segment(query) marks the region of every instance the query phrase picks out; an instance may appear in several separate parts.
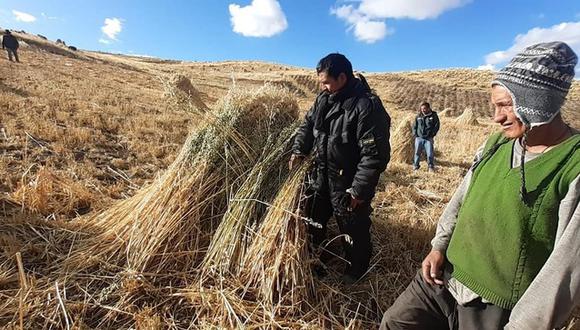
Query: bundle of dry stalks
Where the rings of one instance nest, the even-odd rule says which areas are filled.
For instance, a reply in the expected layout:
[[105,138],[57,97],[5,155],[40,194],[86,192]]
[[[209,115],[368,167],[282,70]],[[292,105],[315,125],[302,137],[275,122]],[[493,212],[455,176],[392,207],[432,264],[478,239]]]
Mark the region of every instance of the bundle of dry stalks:
[[236,191],[241,177],[255,164],[256,159],[271,135],[276,136],[296,118],[298,109],[295,100],[282,90],[267,86],[256,91],[231,91],[219,105],[216,113],[206,113],[203,118],[204,124],[201,129],[189,137],[177,158],[167,171],[151,185],[138,191],[136,195],[115,205],[102,213],[86,217],[81,221],[90,227],[100,227],[104,229],[104,233],[88,242],[80,242],[74,257],[66,261],[76,269],[84,269],[99,261],[121,266],[140,272],[144,271],[163,273],[174,271],[192,271],[199,262],[214,230],[225,209],[228,195]]
[[258,224],[266,210],[262,201],[268,201],[272,200],[286,176],[286,162],[296,125],[293,125],[281,132],[278,137],[271,135],[271,141],[267,143],[261,156],[229,203],[226,211],[210,245],[201,266],[202,272],[202,282],[211,277],[220,277],[235,275],[238,271],[251,239],[250,229]]
[[245,257],[240,274],[247,291],[257,290],[256,294],[268,312],[277,315],[291,315],[303,311],[315,295],[308,251],[306,225],[300,214],[300,204],[302,195],[304,175],[310,164],[304,164],[291,175],[281,188],[259,228]]
[[[305,172],[311,164],[303,164],[299,169],[293,172],[283,184],[271,203],[261,202],[270,206],[255,231],[245,230],[236,231],[236,235],[245,235],[246,242],[234,244],[235,235],[218,236],[219,230],[214,239],[214,243],[225,243],[219,246],[229,251],[233,250],[227,244],[238,246],[237,258],[241,263],[239,268],[231,267],[228,274],[224,273],[214,277],[211,282],[204,278],[198,284],[183,291],[182,295],[187,296],[192,305],[199,306],[198,313],[201,324],[208,324],[229,328],[246,327],[267,328],[279,326],[295,327],[308,316],[309,321],[320,316],[317,311],[307,307],[312,306],[315,296],[314,282],[310,268],[307,240],[306,225],[299,211]],[[245,249],[247,241],[252,243]],[[246,205],[245,210],[252,209]],[[234,228],[234,222],[229,225]]]
[[460,116],[456,118],[454,122],[456,125],[471,126],[476,126],[479,124],[477,118],[476,114],[472,108],[468,107],[464,111]]
[[399,124],[395,130],[391,139],[391,144],[392,148],[391,153],[391,160],[398,162],[407,163],[413,163],[414,140],[414,136],[412,132],[412,125],[414,124],[415,116],[413,115],[409,115],[403,119],[403,121]]
[[194,111],[205,112],[209,110],[209,109],[202,99],[200,93],[193,85],[190,79],[181,74],[176,74],[169,79],[163,81],[165,91],[164,96],[176,107],[185,107]]

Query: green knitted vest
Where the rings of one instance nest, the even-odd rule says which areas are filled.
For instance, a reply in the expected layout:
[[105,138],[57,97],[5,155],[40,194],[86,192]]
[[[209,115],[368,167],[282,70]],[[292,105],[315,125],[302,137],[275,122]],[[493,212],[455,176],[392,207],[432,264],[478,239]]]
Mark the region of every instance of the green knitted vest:
[[580,135],[575,135],[557,146],[525,164],[526,187],[528,192],[528,204],[523,203],[519,194],[521,184],[520,167],[511,168],[514,140],[508,142],[499,134],[495,134],[488,141],[485,148],[484,155],[496,144],[504,142],[497,150],[486,157],[475,168],[467,194],[459,212],[456,225],[447,252],[447,258],[453,266],[453,277],[483,298],[504,309],[512,309],[543,266],[553,249],[558,222],[558,211],[560,202],[567,193],[569,185],[580,173]]

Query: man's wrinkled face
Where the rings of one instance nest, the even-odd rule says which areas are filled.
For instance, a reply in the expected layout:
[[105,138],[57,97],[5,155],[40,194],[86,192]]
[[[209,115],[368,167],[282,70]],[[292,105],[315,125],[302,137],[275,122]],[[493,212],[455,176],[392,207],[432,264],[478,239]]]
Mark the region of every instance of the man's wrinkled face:
[[347,79],[346,74],[342,73],[339,74],[338,78],[334,78],[325,71],[321,71],[318,75],[319,81],[323,88],[323,89],[332,94],[333,94],[339,91],[346,85]]
[[519,138],[525,133],[526,127],[517,117],[514,111],[514,104],[511,95],[505,87],[498,85],[494,85],[492,88],[491,97],[491,101],[495,109],[493,120],[494,122],[499,124],[502,128],[504,136],[508,138]]

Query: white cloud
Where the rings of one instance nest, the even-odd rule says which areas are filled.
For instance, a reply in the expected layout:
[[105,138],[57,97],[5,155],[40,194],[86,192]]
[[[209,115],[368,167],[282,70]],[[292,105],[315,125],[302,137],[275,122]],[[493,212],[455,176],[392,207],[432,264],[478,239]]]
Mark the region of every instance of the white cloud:
[[103,38],[101,38],[97,41],[99,41],[99,43],[106,44],[106,45],[111,44],[111,41]]
[[485,64],[487,65],[479,65],[481,66],[477,67],[477,70],[486,70],[495,71],[496,69],[494,65],[490,64]]
[[230,18],[233,29],[233,31],[247,37],[271,37],[280,33],[286,30],[288,25],[285,15],[278,1],[276,0],[252,0],[251,4],[244,7],[234,4],[229,5]]
[[331,14],[335,15],[346,22],[349,30],[354,30],[355,37],[360,41],[371,43],[383,39],[388,35],[393,33],[393,30],[387,28],[386,19],[412,19],[417,20],[432,19],[436,18],[446,11],[463,6],[472,0],[357,0],[359,1],[352,0],[351,2],[357,2],[356,7],[350,4],[331,9]]
[[490,53],[485,56],[485,64],[495,66],[506,63],[518,53],[528,46],[541,42],[558,41],[566,42],[577,54],[580,54],[580,21],[578,22],[566,22],[547,28],[536,27],[528,31],[524,34],[520,34],[515,37],[513,45],[509,49],[497,51]]
[[28,23],[32,23],[32,22],[36,21],[36,17],[30,14],[22,12],[16,10],[12,10],[12,13],[17,22],[18,21]]
[[357,11],[353,6],[347,5],[335,9],[331,9],[331,13],[346,21],[349,26],[348,30],[354,30],[354,34],[357,40],[368,43],[372,43],[384,39],[389,34],[393,33],[393,30],[388,29],[386,23],[381,20],[373,20]]
[[355,24],[354,28],[354,32],[357,40],[363,41],[369,43],[373,43],[380,40],[384,39],[386,35],[391,33],[391,31],[387,29],[386,23],[382,21],[360,21]]
[[121,54],[123,54],[129,56],[144,58],[151,59],[156,59],[159,57],[144,54],[140,54],[136,53],[135,52],[131,50]]
[[[122,20],[118,18],[106,18],[104,22],[104,24],[101,28],[101,30],[110,40],[107,41],[113,40],[116,41],[117,39],[117,35],[121,32],[123,27],[122,24]],[[107,40],[105,39],[102,39],[98,41],[102,42],[100,41],[102,40]]]
[[382,18],[397,18],[395,19],[406,18],[420,20],[433,18],[437,17],[446,11],[460,7],[470,2],[470,0],[362,0],[358,9],[364,14],[371,17]]

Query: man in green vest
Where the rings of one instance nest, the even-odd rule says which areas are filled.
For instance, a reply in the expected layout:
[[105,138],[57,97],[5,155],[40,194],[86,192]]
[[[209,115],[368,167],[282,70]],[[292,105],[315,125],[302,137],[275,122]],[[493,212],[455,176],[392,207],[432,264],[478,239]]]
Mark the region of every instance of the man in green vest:
[[564,326],[580,297],[580,134],[563,121],[560,112],[574,77],[577,56],[566,43],[551,42],[530,46],[514,57],[506,67],[498,72],[492,84],[491,100],[495,108],[494,122],[501,126],[502,132],[491,136],[477,154],[476,160],[444,211],[439,221],[431,252],[427,255],[417,276],[383,316],[381,329],[552,329]]

